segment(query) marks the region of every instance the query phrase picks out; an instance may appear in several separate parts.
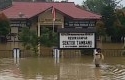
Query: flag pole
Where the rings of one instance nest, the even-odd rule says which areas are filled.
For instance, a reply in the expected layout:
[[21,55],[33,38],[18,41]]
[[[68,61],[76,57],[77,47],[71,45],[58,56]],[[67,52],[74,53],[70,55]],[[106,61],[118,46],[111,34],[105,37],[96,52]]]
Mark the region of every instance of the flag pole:
[[54,32],[55,21],[53,19],[53,34]]
[[54,33],[55,21],[55,9],[56,8],[52,7],[52,11],[53,21],[53,31]]

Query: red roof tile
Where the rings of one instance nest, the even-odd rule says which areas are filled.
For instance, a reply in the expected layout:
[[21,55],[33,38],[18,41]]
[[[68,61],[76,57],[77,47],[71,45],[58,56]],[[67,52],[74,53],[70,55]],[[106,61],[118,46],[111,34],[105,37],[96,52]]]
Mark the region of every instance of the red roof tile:
[[53,6],[54,7],[58,10],[75,19],[100,19],[101,16],[90,12],[85,10],[83,10],[79,8],[76,7],[75,4],[70,2],[71,3],[54,3],[34,2],[35,3],[31,2],[13,2],[13,3],[12,7],[6,9],[2,11],[8,18],[20,18],[19,15],[20,12],[25,15],[25,18],[30,18],[37,15],[37,14],[41,13],[50,8]]

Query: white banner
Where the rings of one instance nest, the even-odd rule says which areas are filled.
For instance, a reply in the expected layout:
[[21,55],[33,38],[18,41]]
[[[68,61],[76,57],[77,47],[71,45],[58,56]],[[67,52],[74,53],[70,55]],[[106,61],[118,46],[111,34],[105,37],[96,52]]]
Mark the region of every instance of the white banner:
[[60,33],[60,46],[58,47],[63,48],[95,48],[95,33]]

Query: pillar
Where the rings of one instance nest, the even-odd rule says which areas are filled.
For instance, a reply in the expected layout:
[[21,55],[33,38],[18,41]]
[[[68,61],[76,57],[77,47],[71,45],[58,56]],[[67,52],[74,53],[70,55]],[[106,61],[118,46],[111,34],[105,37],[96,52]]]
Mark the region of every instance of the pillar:
[[38,37],[40,37],[40,23],[38,21],[38,31],[37,29],[38,33]]
[[[40,23],[38,21],[38,27],[37,31],[38,33],[38,37],[40,37]],[[40,56],[40,42],[38,45],[38,56]]]

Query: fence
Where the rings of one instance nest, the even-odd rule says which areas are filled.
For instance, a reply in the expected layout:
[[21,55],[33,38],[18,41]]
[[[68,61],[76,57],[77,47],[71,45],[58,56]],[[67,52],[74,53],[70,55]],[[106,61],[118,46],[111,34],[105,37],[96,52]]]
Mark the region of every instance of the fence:
[[14,50],[0,50],[0,58],[12,58],[13,57],[13,53],[12,55],[13,51]]
[[[0,50],[0,58],[13,58],[13,50]],[[31,56],[30,52],[32,51],[27,50],[23,51],[25,50],[20,50],[21,54],[20,53],[20,57],[30,57]]]
[[116,56],[117,57],[125,55],[125,50],[123,49],[102,49],[102,52],[104,56]]
[[[125,50],[123,49],[102,49],[102,54],[103,52],[104,56],[114,56],[119,57],[125,55]],[[77,57],[81,56],[81,54],[80,50],[75,51],[77,50],[64,50],[59,52],[61,53],[60,56],[62,53],[63,51],[63,56],[66,57]],[[0,50],[0,58],[13,58],[13,50]],[[33,52],[30,50],[20,50],[20,56],[21,58],[25,57],[29,57],[33,56]],[[51,58],[53,54],[51,53],[53,53],[52,50],[49,50],[45,49],[45,53],[42,49],[40,57],[41,56],[51,56]]]

